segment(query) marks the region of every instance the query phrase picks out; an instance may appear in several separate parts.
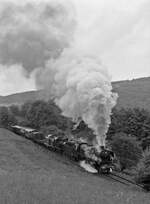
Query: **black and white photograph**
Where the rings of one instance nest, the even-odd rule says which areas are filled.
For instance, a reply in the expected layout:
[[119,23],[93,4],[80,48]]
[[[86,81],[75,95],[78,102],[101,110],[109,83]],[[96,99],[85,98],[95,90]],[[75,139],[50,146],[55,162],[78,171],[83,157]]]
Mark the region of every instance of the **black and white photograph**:
[[150,194],[150,0],[0,0],[0,204],[149,204]]

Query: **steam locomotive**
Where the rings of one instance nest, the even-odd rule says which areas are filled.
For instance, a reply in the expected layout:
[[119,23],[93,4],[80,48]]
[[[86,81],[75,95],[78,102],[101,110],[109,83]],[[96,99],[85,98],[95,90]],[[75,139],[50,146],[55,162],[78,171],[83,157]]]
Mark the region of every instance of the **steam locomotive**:
[[11,126],[11,130],[15,133],[33,141],[39,144],[44,146],[49,149],[60,153],[78,162],[83,160],[97,170],[98,173],[105,173],[107,174],[113,171],[114,167],[114,160],[115,156],[113,152],[101,146],[99,150],[94,146],[89,144],[83,141],[72,138],[68,138],[64,135],[62,135],[50,134],[46,136],[42,133],[34,129],[15,125],[16,126]]

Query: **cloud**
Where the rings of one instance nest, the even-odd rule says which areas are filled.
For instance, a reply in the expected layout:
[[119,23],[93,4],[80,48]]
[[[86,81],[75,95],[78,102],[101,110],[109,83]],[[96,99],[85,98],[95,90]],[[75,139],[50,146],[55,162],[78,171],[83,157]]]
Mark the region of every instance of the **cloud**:
[[89,1],[83,0],[74,0],[77,9],[79,26],[77,31],[76,46],[84,50],[88,53],[90,52],[101,57],[101,59],[108,68],[113,77],[113,80],[118,80],[146,76],[150,75],[149,67],[150,65],[149,56],[150,58],[149,46],[148,46],[150,39],[149,35],[150,25],[149,15],[150,5],[149,1],[147,0],[105,0],[100,1],[96,0]]

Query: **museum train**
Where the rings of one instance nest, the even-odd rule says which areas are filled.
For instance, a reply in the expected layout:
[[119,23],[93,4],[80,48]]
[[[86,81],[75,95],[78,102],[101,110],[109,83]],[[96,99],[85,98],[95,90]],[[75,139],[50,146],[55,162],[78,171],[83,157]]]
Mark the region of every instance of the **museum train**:
[[33,141],[49,149],[60,153],[64,155],[65,155],[73,160],[78,161],[76,162],[84,161],[95,169],[99,173],[103,173],[108,174],[112,172],[115,166],[114,167],[114,162],[115,156],[113,152],[103,147],[99,147],[99,152],[96,147],[80,140],[72,138],[69,138],[64,135],[50,134],[45,136],[44,134],[40,132],[35,129],[30,128],[16,125],[10,127],[11,131],[15,133]]

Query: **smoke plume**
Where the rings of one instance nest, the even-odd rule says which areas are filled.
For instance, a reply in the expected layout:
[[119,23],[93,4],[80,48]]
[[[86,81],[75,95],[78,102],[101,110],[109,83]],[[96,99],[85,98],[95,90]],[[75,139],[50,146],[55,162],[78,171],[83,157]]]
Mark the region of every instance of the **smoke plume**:
[[[20,75],[21,74],[28,79],[35,76],[36,85],[38,89],[45,89],[54,99],[56,103],[61,109],[63,115],[72,118],[73,121],[78,121],[79,118],[83,120],[94,132],[96,136],[95,141],[100,145],[105,145],[105,136],[109,126],[111,111],[116,102],[116,95],[112,93],[111,79],[105,67],[100,61],[98,56],[89,52],[88,43],[86,48],[86,43],[84,40],[84,49],[81,49],[78,39],[79,32],[77,32],[74,8],[68,1],[35,0],[33,1],[2,1],[0,9],[0,61],[1,73],[4,69],[3,78],[7,79],[4,75],[13,74],[14,72],[15,77]],[[16,74],[16,70],[18,70],[19,75]],[[14,68],[15,72],[10,71]]]
[[24,69],[24,74],[29,75],[35,68],[40,67],[44,68],[47,60],[51,58],[57,58],[65,47],[69,46],[69,43],[72,37],[72,33],[74,29],[75,23],[73,13],[74,15],[74,11],[69,3],[67,4],[63,4],[58,1],[8,1],[6,0],[1,2],[0,11],[0,63],[8,68],[9,67],[14,64],[20,64]]
[[61,108],[63,115],[72,118],[73,121],[77,122],[79,118],[83,120],[94,132],[96,136],[96,141],[92,141],[101,145],[105,145],[105,141],[106,133],[108,129],[110,122],[110,117],[111,111],[114,106],[116,102],[117,95],[112,93],[111,79],[105,67],[104,67],[99,59],[89,55],[85,55],[76,50],[72,49],[66,49],[62,54],[60,58],[56,60],[50,60],[47,65],[45,71],[39,74],[37,78],[37,82],[39,86],[48,90],[55,99],[56,104]]

